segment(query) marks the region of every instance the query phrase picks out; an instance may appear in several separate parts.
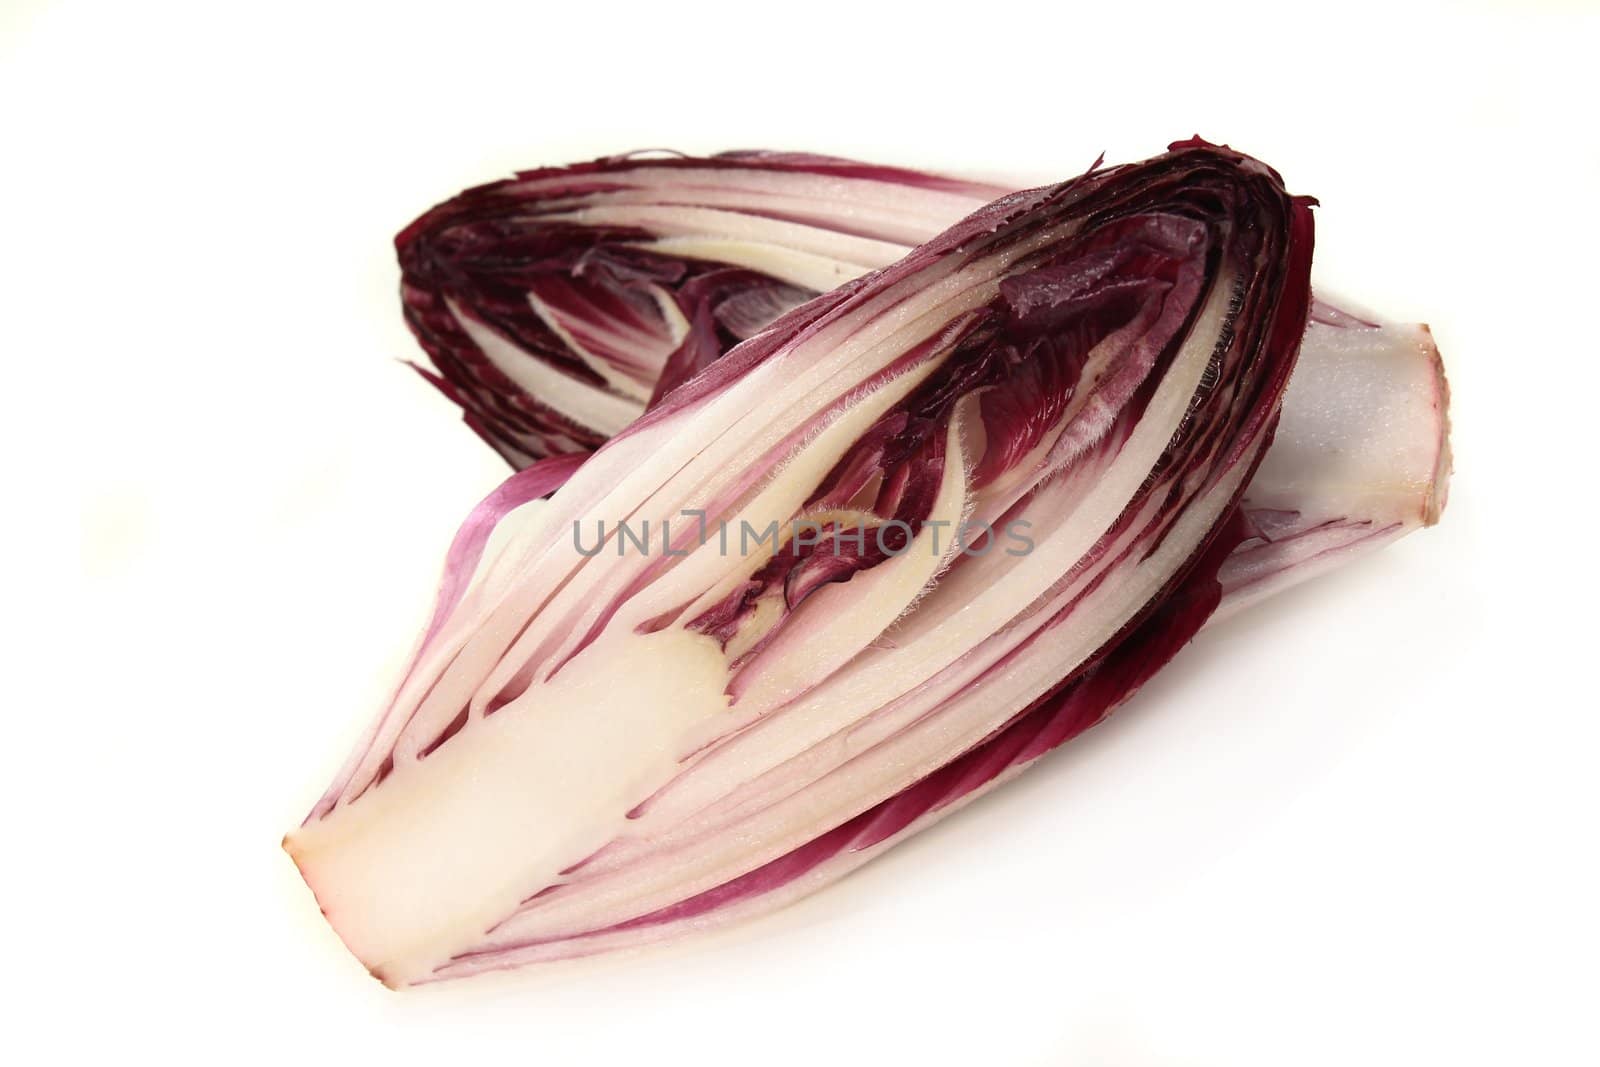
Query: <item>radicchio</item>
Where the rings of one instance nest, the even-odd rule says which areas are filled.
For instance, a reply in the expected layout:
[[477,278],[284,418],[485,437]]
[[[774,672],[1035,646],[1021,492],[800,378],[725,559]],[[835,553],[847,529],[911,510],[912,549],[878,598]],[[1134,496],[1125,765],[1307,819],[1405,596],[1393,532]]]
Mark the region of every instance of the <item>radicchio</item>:
[[[779,903],[830,878],[1002,779],[1105,716],[1180,648],[1222,601],[1224,568],[1241,546],[1268,538],[1237,507],[1267,448],[1310,311],[1310,202],[1289,197],[1269,167],[1196,140],[1151,160],[1000,198],[887,266],[798,306],[676,388],[582,463],[547,460],[515,476],[469,520],[452,551],[439,610],[395,697],[287,847],[344,943],[385,983],[400,986],[632,944]],[[645,367],[644,346],[620,335],[581,342]],[[650,277],[650,263],[623,255],[602,270]],[[572,294],[544,288],[544,313],[557,323]],[[475,313],[436,307],[465,333]],[[781,531],[750,548],[744,529]]]

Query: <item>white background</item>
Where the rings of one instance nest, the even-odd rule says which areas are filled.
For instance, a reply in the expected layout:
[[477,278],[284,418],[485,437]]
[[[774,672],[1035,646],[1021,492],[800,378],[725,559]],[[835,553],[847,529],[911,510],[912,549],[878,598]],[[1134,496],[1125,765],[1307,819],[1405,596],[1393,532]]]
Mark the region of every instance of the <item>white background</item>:
[[[1597,22],[1570,5],[1277,5],[1226,14],[1218,5],[952,5],[891,14],[866,5],[440,5],[6,3],[0,10],[0,304],[7,553],[6,1042],[38,1059],[156,1057],[174,1062],[587,1063],[1579,1064],[1596,1062],[1597,936],[1594,449],[1597,313]],[[772,919],[678,947],[402,994],[385,991],[344,954],[279,848],[384,696],[425,610],[440,556],[457,521],[505,472],[438,396],[396,361],[415,354],[398,314],[391,234],[430,203],[509,170],[644,146],[796,148],[1039,182],[1150,154],[1195,131],[1265,158],[1320,207],[1316,277],[1390,315],[1432,323],[1452,376],[1457,476],[1443,525],[1204,635],[1121,716],[1008,787],[830,890]]]

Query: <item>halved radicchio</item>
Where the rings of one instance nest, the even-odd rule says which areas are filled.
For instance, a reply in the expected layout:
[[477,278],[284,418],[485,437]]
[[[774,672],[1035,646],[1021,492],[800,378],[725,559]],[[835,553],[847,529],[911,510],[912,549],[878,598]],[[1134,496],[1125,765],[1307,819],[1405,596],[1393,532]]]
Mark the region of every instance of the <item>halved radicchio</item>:
[[[1262,163],[1194,140],[1151,160],[1000,198],[888,266],[803,304],[701,371],[589,457],[538,462],[514,477],[469,518],[451,551],[439,607],[400,689],[287,847],[344,943],[384,982],[398,986],[635,944],[774,906],[845,871],[1103,718],[1183,645],[1223,599],[1223,571],[1239,547],[1271,543],[1237,506],[1267,448],[1310,311],[1311,211]],[[648,278],[656,265],[643,248],[596,269]],[[571,294],[540,290],[551,308]]]
[[[422,215],[397,238],[406,319],[437,370],[422,373],[462,407],[466,422],[516,468],[548,456],[590,452],[691,376],[807,299],[901,258],[915,246],[1009,191],[1005,186],[819,156],[771,152],[738,152],[709,157],[624,155],[566,167],[536,170],[467,191]],[[1246,512],[1258,534],[1224,570],[1231,608],[1245,605],[1437,520],[1449,470],[1444,369],[1427,327],[1392,323],[1318,299],[1311,316],[1269,459],[1245,495]]]

